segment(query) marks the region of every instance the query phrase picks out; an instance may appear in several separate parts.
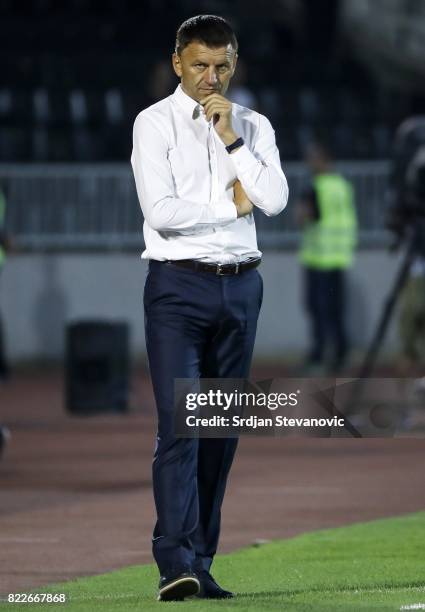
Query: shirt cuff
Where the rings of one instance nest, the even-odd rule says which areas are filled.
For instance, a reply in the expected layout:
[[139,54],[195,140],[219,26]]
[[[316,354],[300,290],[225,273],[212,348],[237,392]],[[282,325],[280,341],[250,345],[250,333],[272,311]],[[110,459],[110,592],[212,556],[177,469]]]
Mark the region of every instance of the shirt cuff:
[[258,161],[257,159],[248,148],[245,144],[238,149],[229,155],[230,158],[233,162],[236,170],[244,173],[249,171],[252,168],[257,165]]
[[219,222],[228,222],[233,220],[237,218],[237,210],[236,206],[233,201],[229,200],[219,200],[221,201],[211,203],[210,206],[212,213],[213,217]]

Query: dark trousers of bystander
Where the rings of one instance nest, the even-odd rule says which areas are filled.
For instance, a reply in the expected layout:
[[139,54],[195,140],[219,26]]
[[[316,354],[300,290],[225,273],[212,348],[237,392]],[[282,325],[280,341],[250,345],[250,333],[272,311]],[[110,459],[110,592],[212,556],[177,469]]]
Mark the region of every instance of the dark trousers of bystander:
[[310,268],[305,268],[304,275],[304,286],[305,306],[310,319],[311,331],[311,345],[308,360],[310,364],[323,364],[327,351],[329,350],[329,364],[332,370],[337,370],[344,365],[348,350],[348,343],[345,320],[346,310],[345,283],[345,273],[343,269],[321,270]]
[[153,465],[153,485],[157,516],[153,537],[153,554],[162,576],[185,570],[209,570],[217,549],[220,530],[220,513],[228,475],[238,442],[237,438],[177,438],[174,434],[174,378],[246,378],[249,374],[262,295],[262,280],[257,270],[253,269],[234,276],[221,276],[183,268],[167,263],[150,261],[144,296],[146,342],[150,369],[158,414],[158,430]]

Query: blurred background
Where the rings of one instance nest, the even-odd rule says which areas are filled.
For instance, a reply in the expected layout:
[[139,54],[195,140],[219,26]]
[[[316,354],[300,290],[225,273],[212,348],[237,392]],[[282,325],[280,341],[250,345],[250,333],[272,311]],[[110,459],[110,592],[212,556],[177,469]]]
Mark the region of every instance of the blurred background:
[[[291,191],[287,211],[273,220],[258,214],[257,223],[259,244],[265,255],[263,274],[268,283],[257,343],[257,359],[296,358],[305,351],[308,332],[300,304],[302,299],[296,253],[300,234],[294,218],[294,205],[309,178],[302,157],[304,148],[317,132],[325,134],[339,168],[354,185],[359,223],[359,252],[350,279],[349,319],[354,353],[365,350],[398,262],[386,252],[392,237],[385,227],[385,198],[394,130],[405,117],[425,111],[424,54],[425,5],[419,0],[348,1],[324,0],[319,3],[300,0],[263,1],[259,12],[257,2],[124,1],[68,0],[59,4],[49,0],[19,2],[0,0],[0,185],[7,199],[6,228],[14,243],[1,277],[0,302],[9,361],[60,360],[64,350],[64,325],[72,319],[106,317],[128,321],[132,353],[139,358],[145,356],[141,300],[145,268],[138,258],[143,249],[142,218],[129,163],[133,121],[140,110],[173,92],[177,84],[170,61],[177,26],[187,17],[204,11],[225,15],[236,28],[240,45],[240,60],[229,98],[264,113],[272,122]],[[385,356],[397,354],[397,336],[392,325],[386,339]]]
[[[0,0],[0,188],[3,195],[3,257],[0,261],[0,293],[4,362],[0,377],[0,425],[7,425],[13,434],[0,467],[4,487],[3,510],[13,552],[1,548],[10,569],[7,584],[20,587],[151,558],[148,542],[152,517],[149,465],[154,436],[154,410],[145,355],[142,296],[147,263],[139,258],[143,249],[142,218],[130,165],[133,121],[140,110],[173,92],[178,82],[170,67],[176,29],[189,16],[210,12],[229,18],[239,39],[239,64],[228,97],[266,115],[272,122],[290,192],[288,207],[279,217],[256,216],[259,247],[265,253],[261,271],[266,286],[254,357],[254,376],[276,376],[296,373],[309,347],[309,323],[304,312],[302,274],[298,256],[301,233],[293,210],[312,180],[303,158],[305,147],[318,135],[325,135],[337,168],[353,185],[359,227],[357,252],[348,276],[346,311],[350,339],[349,372],[355,373],[363,359],[400,265],[403,248],[389,252],[395,236],[387,228],[387,194],[395,130],[408,116],[425,114],[425,2],[421,0],[197,0]],[[326,507],[325,518],[317,524],[318,510],[303,516],[304,500],[292,506],[292,527],[282,531],[271,516],[265,538],[335,523],[333,509],[339,508],[339,522],[391,512],[417,508],[420,486],[405,494],[406,508],[400,502],[395,485],[368,495],[371,502],[350,506],[351,493],[359,501],[363,482],[347,483],[344,472],[353,468],[341,447],[340,480],[322,491],[315,480],[328,472],[324,466],[312,476],[313,505]],[[397,376],[403,356],[396,309],[380,352],[376,373]],[[99,543],[92,538],[101,514],[104,526],[120,524],[119,543],[94,567]],[[99,417],[99,421],[72,419],[63,411],[74,381],[74,412],[128,411],[127,421]],[[71,508],[80,536],[64,535],[62,507]],[[22,538],[31,545],[43,540],[44,571],[35,572],[38,556],[22,546]],[[399,477],[407,483],[421,463],[412,453],[406,474],[400,468]],[[96,400],[86,408],[87,385],[98,385]],[[104,500],[108,494],[120,499],[121,510],[112,510]],[[71,554],[72,537],[86,556],[84,561]],[[142,498],[143,532],[133,511]],[[56,523],[41,515],[49,505],[56,508]],[[314,461],[333,458],[317,446]],[[269,507],[285,510],[273,496]],[[112,371],[120,389],[109,386]],[[385,513],[379,505],[385,497],[389,505]],[[285,460],[297,454],[292,445]],[[366,474],[370,463],[357,466]],[[83,505],[89,498],[93,513]],[[308,456],[303,468],[309,474]],[[242,535],[233,544],[243,545]]]

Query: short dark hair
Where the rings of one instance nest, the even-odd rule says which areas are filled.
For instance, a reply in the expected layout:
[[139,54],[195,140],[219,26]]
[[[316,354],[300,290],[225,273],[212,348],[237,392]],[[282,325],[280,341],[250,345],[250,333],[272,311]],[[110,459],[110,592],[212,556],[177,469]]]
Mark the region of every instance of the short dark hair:
[[199,15],[188,19],[181,24],[177,32],[175,50],[180,55],[184,48],[192,42],[198,41],[205,44],[206,46],[214,48],[224,46],[231,44],[234,50],[237,51],[238,47],[236,36],[231,26],[224,18],[214,15]]

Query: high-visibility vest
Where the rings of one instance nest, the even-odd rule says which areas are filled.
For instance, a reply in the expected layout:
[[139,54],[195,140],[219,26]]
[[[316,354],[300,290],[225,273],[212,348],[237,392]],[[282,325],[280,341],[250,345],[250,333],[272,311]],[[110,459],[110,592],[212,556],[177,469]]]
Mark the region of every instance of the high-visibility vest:
[[[0,232],[3,227],[5,222],[6,208],[6,200],[4,195],[0,189]],[[4,248],[3,249],[0,243],[0,267],[4,262],[6,255]]]
[[303,231],[301,248],[299,256],[301,262],[304,266],[322,270],[339,269],[347,269],[353,262],[353,253],[357,240],[357,222],[352,187],[350,183],[341,176],[336,174],[321,174],[314,178],[314,187],[317,199],[319,211],[319,220],[307,224]]

